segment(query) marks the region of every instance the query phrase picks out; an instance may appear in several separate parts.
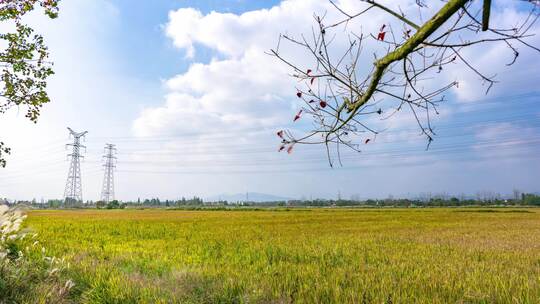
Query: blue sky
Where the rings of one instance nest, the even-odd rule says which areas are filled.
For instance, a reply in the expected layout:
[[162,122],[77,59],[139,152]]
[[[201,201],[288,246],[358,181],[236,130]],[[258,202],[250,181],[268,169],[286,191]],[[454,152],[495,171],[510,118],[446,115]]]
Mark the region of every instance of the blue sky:
[[[0,170],[0,197],[24,199],[62,197],[68,165],[64,144],[69,142],[66,127],[88,131],[86,159],[83,165],[83,193],[85,199],[99,199],[102,177],[101,156],[105,142],[118,145],[117,198],[126,200],[146,197],[175,198],[194,195],[209,197],[227,193],[260,192],[289,197],[335,197],[339,191],[344,198],[353,195],[362,197],[413,196],[429,192],[473,195],[479,191],[509,194],[515,188],[525,191],[540,191],[540,110],[538,82],[539,54],[522,48],[517,65],[505,67],[511,56],[504,47],[496,46],[471,50],[467,55],[489,73],[496,73],[499,81],[487,96],[479,79],[459,67],[441,78],[460,81],[460,88],[447,94],[447,100],[434,124],[437,135],[429,151],[425,151],[426,144],[406,113],[383,125],[389,130],[369,144],[362,147],[363,153],[345,152],[342,167],[329,168],[323,147],[297,146],[291,155],[275,152],[279,143],[274,133],[281,128],[300,130],[309,126],[307,119],[292,125],[291,119],[299,108],[294,81],[287,75],[290,71],[264,52],[275,46],[279,33],[304,34],[312,26],[312,13],[331,10],[327,1],[304,0],[280,1],[181,1],[74,0],[61,2],[61,16],[52,22],[35,13],[29,20],[47,38],[56,73],[49,86],[52,103],[46,106],[37,126],[27,122],[21,112],[13,110],[0,120],[0,137],[14,149],[8,167]],[[494,19],[510,23],[524,10],[505,1],[495,1]],[[364,26],[378,28],[385,16],[373,15]],[[305,55],[291,49],[289,54],[300,61]],[[404,0],[399,3],[405,9],[415,2]],[[531,43],[538,45],[540,38],[532,37]],[[359,1],[343,0],[344,5]]]

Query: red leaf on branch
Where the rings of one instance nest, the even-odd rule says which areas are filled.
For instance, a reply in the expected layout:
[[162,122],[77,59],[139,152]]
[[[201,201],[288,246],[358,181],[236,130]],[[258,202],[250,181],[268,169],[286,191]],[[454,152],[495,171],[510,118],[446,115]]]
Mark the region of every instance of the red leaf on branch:
[[280,152],[284,150],[286,146],[287,145],[281,145],[278,150],[278,152]]
[[284,131],[282,130],[281,130],[277,132],[277,136],[280,136],[278,137],[283,138]]
[[312,77],[310,81],[310,84],[313,85],[315,78],[316,77]]
[[313,71],[311,69],[307,69],[306,74],[310,75],[309,74]]
[[365,140],[365,144],[367,144],[371,141],[370,140],[369,138]]
[[292,145],[290,145],[287,149],[287,153],[290,154],[291,154],[294,146]]
[[324,101],[320,101],[320,106],[321,108],[325,108],[327,105],[328,104]]
[[378,40],[384,41],[385,35],[386,32],[380,32],[377,37],[377,41]]
[[297,116],[295,116],[293,121],[298,121],[296,120],[300,119],[301,115],[303,110],[301,110],[295,115]]
[[299,99],[300,98],[302,97],[302,93],[301,92],[297,92],[296,95]]

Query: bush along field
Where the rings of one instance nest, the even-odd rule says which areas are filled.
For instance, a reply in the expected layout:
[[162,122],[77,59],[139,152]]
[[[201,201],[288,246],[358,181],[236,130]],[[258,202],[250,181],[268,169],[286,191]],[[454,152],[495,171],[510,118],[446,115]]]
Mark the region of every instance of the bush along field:
[[[50,267],[37,253],[34,260],[23,267],[36,268],[37,274],[23,273],[21,279],[14,275],[0,286],[2,294],[19,300],[25,294],[13,295],[7,291],[22,285],[19,280],[32,280],[26,289],[36,289],[38,294],[54,294],[61,297],[68,288],[66,301],[89,303],[444,303],[538,303],[540,296],[540,209],[478,209],[349,209],[288,209],[242,211],[118,210],[86,210],[30,211],[24,225],[28,231],[32,231],[51,255],[64,257],[71,266],[62,270],[62,276],[49,279]],[[10,266],[20,262],[17,257],[4,259]],[[66,285],[61,279],[64,275],[72,280]]]

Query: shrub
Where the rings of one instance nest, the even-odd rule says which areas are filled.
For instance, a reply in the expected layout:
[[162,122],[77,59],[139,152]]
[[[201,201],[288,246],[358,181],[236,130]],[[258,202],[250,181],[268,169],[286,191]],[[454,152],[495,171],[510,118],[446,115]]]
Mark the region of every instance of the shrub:
[[4,205],[0,205],[0,303],[69,303],[69,292],[74,285],[72,281],[64,279],[64,271],[68,265],[63,260],[47,256],[45,248],[41,247],[36,238],[37,234],[30,234],[21,230],[21,226],[26,216],[20,210],[10,209]]

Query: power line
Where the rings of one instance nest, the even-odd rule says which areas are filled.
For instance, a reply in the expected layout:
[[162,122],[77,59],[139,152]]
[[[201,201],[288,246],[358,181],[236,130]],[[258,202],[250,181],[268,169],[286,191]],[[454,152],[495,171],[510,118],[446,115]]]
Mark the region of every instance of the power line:
[[[136,170],[148,166],[166,166],[171,170],[188,167],[195,168],[191,173],[205,173],[204,167],[216,167],[218,172],[220,167],[235,166],[247,168],[257,168],[262,165],[274,166],[279,170],[269,172],[291,172],[302,171],[299,165],[322,161],[326,166],[326,158],[318,147],[305,146],[297,151],[290,157],[276,153],[273,144],[262,144],[259,135],[264,133],[273,134],[273,127],[262,127],[257,129],[243,129],[202,133],[196,132],[166,137],[138,137],[134,136],[114,137],[119,140],[129,142],[132,147],[123,150],[127,160],[121,163]],[[411,156],[415,156],[417,164],[428,162],[429,156],[442,155],[452,156],[453,160],[479,158],[474,155],[469,156],[468,153],[479,151],[498,153],[505,153],[504,157],[519,159],[537,157],[536,153],[540,147],[538,138],[534,136],[526,137],[522,134],[513,139],[514,133],[506,133],[504,129],[494,140],[480,140],[474,128],[488,126],[494,123],[514,123],[522,127],[537,129],[540,116],[532,112],[530,107],[516,109],[516,102],[524,103],[537,102],[537,96],[524,94],[491,99],[477,103],[463,104],[454,113],[460,118],[450,123],[440,123],[435,130],[440,134],[428,152],[422,153],[425,147],[407,147],[387,146],[381,149],[379,145],[368,145],[362,147],[364,151],[360,154],[347,152],[342,154],[342,159],[350,162],[346,166],[370,162],[368,166],[385,166],[386,160],[390,160],[394,163],[409,163]],[[47,157],[39,158],[34,165],[28,157],[36,153],[17,153],[17,164],[28,164],[28,170],[21,170],[18,165],[16,173],[5,169],[0,177],[1,186],[12,183],[14,178],[26,181],[28,177],[44,174],[49,174],[55,171],[47,168],[56,164],[55,160],[49,161]],[[407,127],[387,131],[382,134],[397,135],[386,138],[381,136],[374,143],[402,143],[413,144],[424,140],[420,137],[406,138],[408,135],[417,134],[418,130]],[[162,145],[163,149],[156,149],[156,143],[170,141],[181,147]],[[251,172],[239,171],[231,167],[232,171],[222,171],[222,173],[265,173],[257,170]],[[56,150],[51,143],[31,150]],[[184,163],[177,156],[193,156]],[[79,171],[78,177],[80,182],[80,164],[76,164]],[[72,152],[71,156],[72,167],[74,157]],[[99,163],[97,159],[89,163]],[[141,173],[149,171],[133,171]],[[495,117],[489,115],[497,113]],[[305,168],[311,170],[316,168]]]
[[[424,151],[424,147],[374,149],[371,147],[367,150],[361,153],[342,153],[342,160],[362,160],[367,158],[375,160],[392,159],[398,159],[416,155],[432,156],[437,155],[459,156],[477,149],[489,150],[489,148],[496,148],[497,151],[501,152],[520,149],[536,149],[540,148],[540,138],[536,136],[525,139],[519,139],[502,136],[498,138],[489,140],[465,139],[460,139],[454,142],[450,142],[446,143],[442,142],[433,146],[430,150],[420,155],[417,154]],[[145,156],[154,158],[158,155],[157,159],[126,160],[121,163],[128,165],[133,165],[168,166],[179,165],[191,167],[210,166],[214,167],[219,166],[223,167],[230,166],[258,166],[268,164],[274,165],[278,161],[283,160],[283,156],[272,150],[264,149],[265,150],[245,151],[229,151],[232,153],[221,152],[221,155],[234,155],[239,154],[237,157],[220,160],[213,158],[212,163],[207,159],[192,159],[187,162],[183,162],[176,159],[161,159],[159,154],[146,154]],[[299,154],[300,159],[293,157],[281,164],[288,165],[328,160],[322,155],[321,150],[308,147]],[[245,159],[244,155],[252,152],[258,156],[270,156]],[[20,173],[11,175],[3,175],[2,178],[22,177]],[[201,156],[208,156],[209,153],[199,154]],[[98,163],[98,161],[90,161],[90,163]],[[50,172],[52,170],[48,169],[46,171]],[[22,174],[24,176],[30,174]]]
[[[478,123],[488,124],[494,122],[510,122],[514,123],[523,122],[535,123],[540,121],[538,118],[531,118],[531,115],[517,115],[513,114],[503,118],[491,119],[475,120],[471,122],[464,122],[449,124],[442,124],[437,127],[436,131],[438,132],[449,129],[450,130],[469,125],[476,127]],[[225,139],[223,138],[205,138],[191,142],[201,145],[207,144],[212,146],[213,149],[205,149],[203,153],[208,154],[212,152],[220,154],[227,151],[221,149],[215,149],[220,147],[225,148],[234,147],[236,144],[227,143],[223,145],[217,145],[212,142]],[[157,151],[148,150],[144,148],[128,149],[123,149],[128,152],[123,154],[139,154],[135,152],[148,153],[156,152],[166,154],[179,153],[169,148]],[[260,153],[261,152],[269,151],[270,145],[265,145],[249,144],[249,153],[255,153],[259,152],[252,149],[252,148],[261,147]],[[465,136],[469,134],[469,132],[461,132],[457,134],[442,134],[437,137],[439,139],[443,139],[449,137]],[[398,132],[401,137],[408,134],[413,134],[417,133],[418,129],[400,129]],[[398,140],[393,139],[389,140],[377,141],[380,143],[392,142],[393,143],[404,141],[410,142],[412,139]],[[27,163],[31,159],[22,159],[21,161],[17,160],[17,164]],[[389,130],[389,131],[382,133],[382,135],[394,133],[396,131]],[[39,158],[39,164],[43,163],[44,158]],[[420,137],[414,138],[412,140],[424,140]],[[186,148],[184,147],[180,150],[184,153],[186,152]],[[139,141],[138,138],[133,138],[134,141]],[[185,141],[181,142],[185,144],[189,143]],[[233,151],[242,153],[243,151]],[[9,168],[5,169],[9,173]],[[17,154],[17,156],[25,154]]]
[[[535,153],[540,147],[540,138],[535,138],[525,141],[514,140],[504,141],[495,140],[475,142],[473,147],[466,143],[460,144],[453,144],[439,147],[425,152],[418,149],[401,149],[374,151],[352,154],[342,155],[341,160],[353,162],[358,161],[374,161],[376,164],[385,165],[387,160],[392,160],[398,162],[409,159],[414,156],[422,157],[419,160],[428,161],[430,156],[439,156],[443,155],[460,157],[476,151],[493,151],[494,153],[503,154],[504,158],[518,157],[521,159],[528,156],[534,156],[539,157]],[[131,164],[136,166],[145,165],[156,167],[160,166],[165,167],[172,168],[176,166],[196,168],[209,167],[261,167],[265,165],[269,165],[273,167],[287,167],[292,165],[296,165],[314,163],[326,163],[327,159],[326,156],[301,155],[299,159],[290,159],[290,161],[284,162],[276,158],[270,159],[231,160],[215,161],[198,161],[178,162],[177,160],[135,161],[127,161],[121,162],[127,166]],[[467,159],[473,159],[475,155],[469,155]]]

